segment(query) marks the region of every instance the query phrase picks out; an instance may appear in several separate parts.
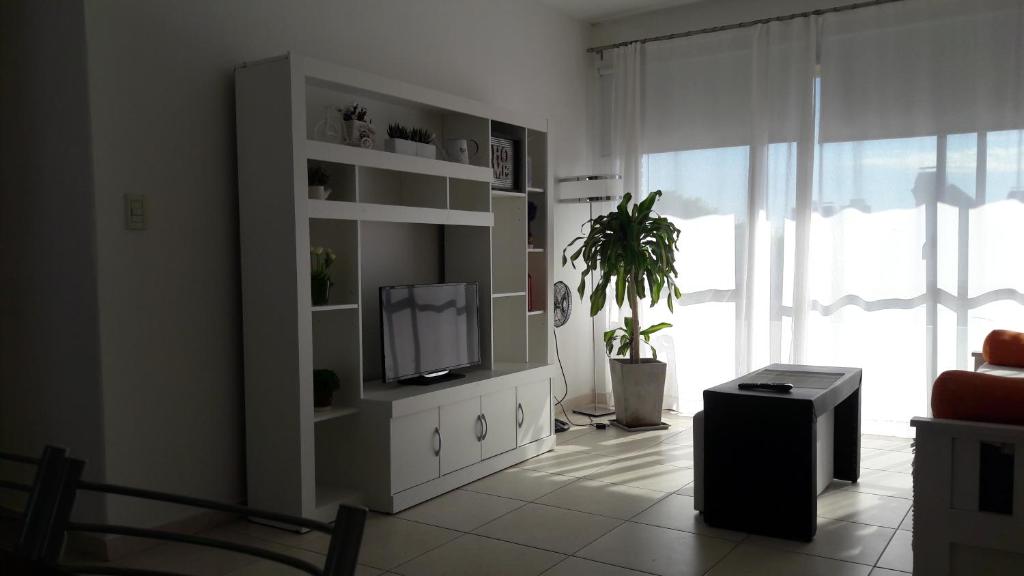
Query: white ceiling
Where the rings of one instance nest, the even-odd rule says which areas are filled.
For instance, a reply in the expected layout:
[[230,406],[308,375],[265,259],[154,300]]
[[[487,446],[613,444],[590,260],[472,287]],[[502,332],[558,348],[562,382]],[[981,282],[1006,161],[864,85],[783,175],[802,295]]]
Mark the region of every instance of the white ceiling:
[[543,3],[575,19],[590,23],[594,23],[624,16],[632,15],[659,9],[693,3],[704,0],[539,0]]

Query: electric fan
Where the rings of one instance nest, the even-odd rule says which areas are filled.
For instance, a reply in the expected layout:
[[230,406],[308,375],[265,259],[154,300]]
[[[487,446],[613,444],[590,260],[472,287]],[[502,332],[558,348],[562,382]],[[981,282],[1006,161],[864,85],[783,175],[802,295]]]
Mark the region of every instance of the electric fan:
[[[553,319],[555,328],[563,326],[571,316],[573,295],[569,287],[563,281],[557,281],[553,287]],[[614,409],[608,407],[597,402],[596,385],[596,372],[595,375],[595,386],[593,403],[573,409],[572,412],[592,417],[599,417],[614,414]],[[555,336],[557,350],[557,332]]]
[[568,320],[571,314],[572,306],[572,295],[568,286],[563,281],[557,281],[553,287],[553,295],[554,303],[553,307],[554,313],[554,326],[557,328],[563,326]]

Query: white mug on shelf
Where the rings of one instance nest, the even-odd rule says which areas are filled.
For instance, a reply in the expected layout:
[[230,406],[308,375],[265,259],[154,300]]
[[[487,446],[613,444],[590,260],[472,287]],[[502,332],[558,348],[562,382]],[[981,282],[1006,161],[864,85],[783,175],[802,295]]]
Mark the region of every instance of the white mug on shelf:
[[[479,144],[475,140],[469,139],[447,139],[446,151],[449,161],[465,164],[469,164],[470,158],[474,156],[479,152],[480,148]],[[468,151],[471,143],[474,148],[472,154]]]

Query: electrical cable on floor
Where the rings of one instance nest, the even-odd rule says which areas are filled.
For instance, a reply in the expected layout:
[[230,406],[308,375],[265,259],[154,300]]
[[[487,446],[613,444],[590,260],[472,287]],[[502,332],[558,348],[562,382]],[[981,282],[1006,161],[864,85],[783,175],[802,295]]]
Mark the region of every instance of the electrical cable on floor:
[[585,424],[578,424],[570,418],[562,402],[566,399],[568,392],[568,382],[560,355],[559,347],[558,343],[557,330],[553,328],[554,339],[556,351],[556,355],[563,378],[565,389],[561,399],[557,399],[556,402],[568,422],[574,426],[593,426],[593,417],[587,416],[589,422]]

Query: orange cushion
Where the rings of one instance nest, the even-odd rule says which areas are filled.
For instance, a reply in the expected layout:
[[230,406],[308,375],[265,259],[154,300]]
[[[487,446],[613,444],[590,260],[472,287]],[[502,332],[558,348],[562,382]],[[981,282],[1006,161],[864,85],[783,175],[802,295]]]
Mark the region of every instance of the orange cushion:
[[999,376],[965,371],[954,370],[942,373],[936,380],[933,387],[931,400],[933,417],[940,418],[979,421],[997,423],[1024,425],[1024,379]]
[[993,330],[986,338],[983,345],[983,356],[986,362],[998,365],[1020,367],[1024,367],[1024,333],[1005,330]]

